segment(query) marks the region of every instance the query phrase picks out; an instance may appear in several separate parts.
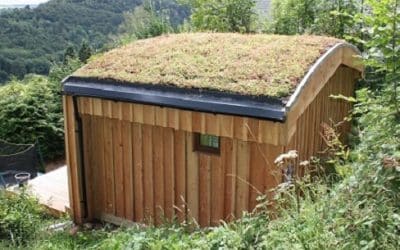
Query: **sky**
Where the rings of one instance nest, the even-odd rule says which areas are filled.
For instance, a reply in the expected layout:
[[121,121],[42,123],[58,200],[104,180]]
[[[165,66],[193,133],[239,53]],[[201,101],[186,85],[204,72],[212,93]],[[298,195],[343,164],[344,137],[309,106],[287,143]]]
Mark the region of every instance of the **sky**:
[[0,0],[0,5],[32,5],[30,4],[34,5],[46,2],[49,0]]

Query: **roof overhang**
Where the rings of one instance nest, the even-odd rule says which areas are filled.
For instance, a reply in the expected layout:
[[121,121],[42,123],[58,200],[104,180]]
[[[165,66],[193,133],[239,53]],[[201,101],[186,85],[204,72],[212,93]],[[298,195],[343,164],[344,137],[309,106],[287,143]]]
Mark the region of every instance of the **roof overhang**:
[[209,91],[190,89],[179,89],[172,87],[154,85],[132,84],[125,84],[109,81],[103,81],[73,77],[68,77],[63,82],[63,93],[67,95],[89,97],[99,98],[126,102],[130,102],[167,107],[219,114],[243,116],[269,120],[280,122],[285,122],[286,118],[286,110],[284,104],[279,100],[267,98],[261,98]]

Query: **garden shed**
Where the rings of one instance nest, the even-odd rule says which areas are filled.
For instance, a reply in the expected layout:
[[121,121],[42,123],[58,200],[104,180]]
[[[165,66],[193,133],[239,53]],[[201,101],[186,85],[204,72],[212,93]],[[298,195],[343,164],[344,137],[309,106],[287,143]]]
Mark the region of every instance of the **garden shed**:
[[[97,219],[117,223],[132,221],[158,224],[166,219],[195,220],[202,226],[216,225],[221,221],[240,217],[244,211],[251,211],[256,205],[257,195],[282,183],[282,173],[273,163],[277,156],[292,149],[298,150],[301,161],[324,149],[324,142],[320,135],[322,122],[341,122],[351,109],[351,104],[343,100],[330,98],[331,95],[353,96],[356,80],[361,77],[363,69],[356,59],[359,53],[355,47],[341,40],[316,36],[294,36],[194,33],[168,35],[134,42],[98,56],[63,82],[66,142],[71,208],[75,222],[80,223]],[[342,134],[349,130],[351,125],[344,123],[341,127]]]

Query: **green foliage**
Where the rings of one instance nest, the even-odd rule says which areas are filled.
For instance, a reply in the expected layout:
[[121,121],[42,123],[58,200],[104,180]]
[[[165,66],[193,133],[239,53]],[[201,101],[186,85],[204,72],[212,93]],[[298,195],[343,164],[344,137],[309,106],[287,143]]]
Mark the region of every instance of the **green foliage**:
[[43,224],[44,215],[42,207],[39,205],[37,200],[32,198],[26,193],[24,191],[20,194],[14,195],[9,194],[2,190],[0,190],[0,242],[5,240],[9,241],[11,245],[15,246],[24,244],[33,239],[37,236],[38,227]]
[[277,0],[272,2],[272,14],[273,20],[270,28],[273,33],[282,34],[301,34],[309,30],[314,21],[316,13],[316,6],[318,0],[289,0],[279,1]]
[[164,13],[160,10],[156,10],[153,1],[148,1],[143,5],[137,7],[131,12],[124,13],[124,20],[119,29],[120,36],[123,43],[127,43],[133,40],[137,39],[141,39],[153,37],[166,33],[173,31],[173,29],[169,21],[169,17],[167,13]]
[[10,79],[13,75],[21,79],[28,73],[42,74],[44,75],[48,74],[51,66],[51,62],[60,62],[64,60],[64,49],[72,45],[75,49],[79,48],[83,41],[87,41],[93,49],[97,50],[102,48],[109,40],[108,34],[112,33],[116,33],[119,26],[123,20],[123,12],[127,11],[141,4],[141,0],[104,0],[100,1],[84,0],[52,0],[33,9],[26,8],[0,12],[0,82],[4,82]]
[[253,26],[256,18],[255,9],[255,0],[223,0],[219,1],[209,0],[183,0],[181,1],[191,6],[192,14],[190,18],[191,24],[196,31],[232,32],[249,33],[253,31]]
[[87,63],[87,61],[92,55],[92,50],[87,41],[84,41],[81,46],[80,51],[79,49],[78,56],[79,60],[83,63]]
[[347,35],[357,32],[357,27],[355,27],[354,17],[362,8],[359,0],[336,0],[332,1],[314,0],[276,0],[272,2],[272,14],[273,20],[268,25],[267,31],[280,34],[297,34],[308,33],[335,36],[333,37],[343,38]]
[[28,76],[22,81],[14,80],[4,87],[0,88],[0,137],[8,141],[18,143],[32,143],[39,142],[39,146],[43,154],[46,159],[63,155],[63,118],[61,110],[61,101],[57,86],[59,83],[49,82],[47,78],[36,76]]
[[63,63],[68,63],[68,61],[75,58],[76,57],[75,50],[73,46],[68,46],[64,53],[63,59]]
[[43,76],[29,75],[21,81],[15,79],[8,84],[0,88],[0,138],[11,142],[20,143],[39,143],[39,147],[45,159],[50,160],[64,155],[64,139],[63,118],[61,97],[60,93],[61,87],[60,83],[62,79],[73,72],[82,64],[73,60],[68,63],[53,68],[48,78]]
[[366,65],[372,69],[368,71],[369,77],[379,81],[381,86],[391,85],[393,88],[385,90],[391,92],[391,97],[387,99],[389,105],[394,105],[396,110],[397,115],[400,120],[400,97],[398,94],[400,86],[400,31],[399,27],[400,23],[400,0],[390,0],[378,1],[366,0],[369,11],[367,14],[361,13],[357,15],[357,21],[363,25],[363,37],[353,38],[363,45],[366,53],[364,57]]

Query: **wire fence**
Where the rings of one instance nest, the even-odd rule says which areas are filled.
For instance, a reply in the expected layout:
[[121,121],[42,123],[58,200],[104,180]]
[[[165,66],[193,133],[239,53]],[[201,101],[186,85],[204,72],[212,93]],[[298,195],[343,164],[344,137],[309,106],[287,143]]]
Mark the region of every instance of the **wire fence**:
[[19,182],[15,176],[22,173],[26,173],[30,175],[30,179],[36,177],[38,171],[42,165],[40,154],[36,144],[18,144],[10,143],[0,139],[0,187],[4,187],[17,184]]

